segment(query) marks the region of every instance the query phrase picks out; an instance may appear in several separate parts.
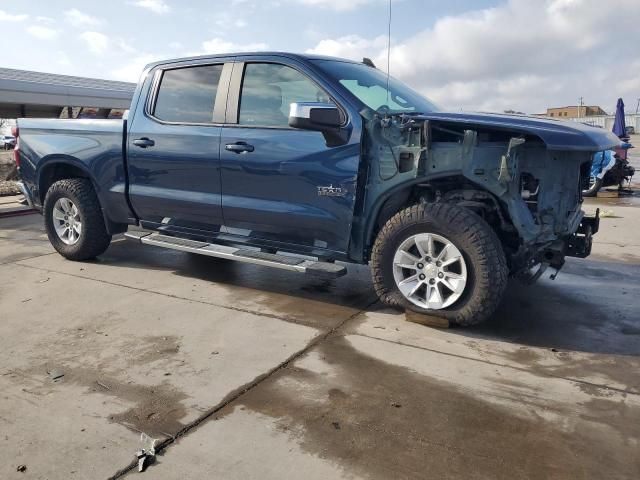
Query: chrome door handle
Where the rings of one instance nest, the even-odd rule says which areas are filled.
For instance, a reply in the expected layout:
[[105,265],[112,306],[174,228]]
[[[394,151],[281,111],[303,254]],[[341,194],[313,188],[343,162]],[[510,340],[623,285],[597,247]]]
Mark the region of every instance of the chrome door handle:
[[154,140],[152,140],[146,137],[143,137],[139,139],[135,139],[132,144],[138,147],[145,148],[154,146],[155,144]]
[[235,142],[237,143],[230,144],[226,144],[225,146],[225,150],[237,153],[253,152],[255,147],[245,142]]

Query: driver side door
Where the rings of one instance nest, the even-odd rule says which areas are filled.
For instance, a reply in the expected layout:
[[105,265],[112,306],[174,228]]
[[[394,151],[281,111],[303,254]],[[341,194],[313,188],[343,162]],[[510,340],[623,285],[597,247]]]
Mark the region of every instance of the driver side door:
[[288,126],[289,103],[298,102],[336,101],[298,65],[281,58],[267,61],[263,56],[255,59],[247,58],[234,64],[231,82],[226,122],[222,129],[221,146],[222,205],[226,232],[277,245],[289,245],[294,249],[322,255],[323,251],[347,252],[353,217],[360,152],[360,137],[354,133],[345,145],[328,147],[322,133],[295,129]]

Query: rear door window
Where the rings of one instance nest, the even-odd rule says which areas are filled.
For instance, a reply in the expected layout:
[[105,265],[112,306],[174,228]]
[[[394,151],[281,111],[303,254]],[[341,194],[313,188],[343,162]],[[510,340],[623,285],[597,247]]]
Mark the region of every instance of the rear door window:
[[154,117],[164,121],[182,123],[212,123],[214,106],[223,65],[211,65],[190,67],[167,70],[163,72],[153,112]]

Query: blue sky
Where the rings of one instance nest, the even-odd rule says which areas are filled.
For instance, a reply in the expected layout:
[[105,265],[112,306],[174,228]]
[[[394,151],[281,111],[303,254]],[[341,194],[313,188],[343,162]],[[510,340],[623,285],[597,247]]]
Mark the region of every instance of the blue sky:
[[[610,111],[619,95],[631,106],[640,95],[640,34],[635,31],[640,22],[640,0],[447,0],[393,0],[391,73],[441,104],[456,109],[543,111],[547,106],[575,104],[579,96]],[[388,0],[108,0],[0,1],[0,20],[6,40],[2,66],[76,75],[135,81],[143,65],[153,60],[196,54],[263,49],[321,53],[358,59],[367,56],[385,67]]]

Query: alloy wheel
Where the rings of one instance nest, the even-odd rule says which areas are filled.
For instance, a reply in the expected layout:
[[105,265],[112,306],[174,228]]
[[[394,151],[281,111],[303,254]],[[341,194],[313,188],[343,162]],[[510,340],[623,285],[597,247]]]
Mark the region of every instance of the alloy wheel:
[[55,203],[52,212],[52,217],[53,223],[56,233],[62,242],[68,245],[73,245],[77,243],[82,233],[82,223],[78,208],[69,198],[61,197]]
[[441,235],[430,233],[422,233],[411,236],[401,243],[394,256],[393,263],[393,275],[398,288],[405,298],[421,308],[439,310],[448,307],[457,301],[463,295],[467,282],[467,267],[463,256],[459,249],[450,241]]

